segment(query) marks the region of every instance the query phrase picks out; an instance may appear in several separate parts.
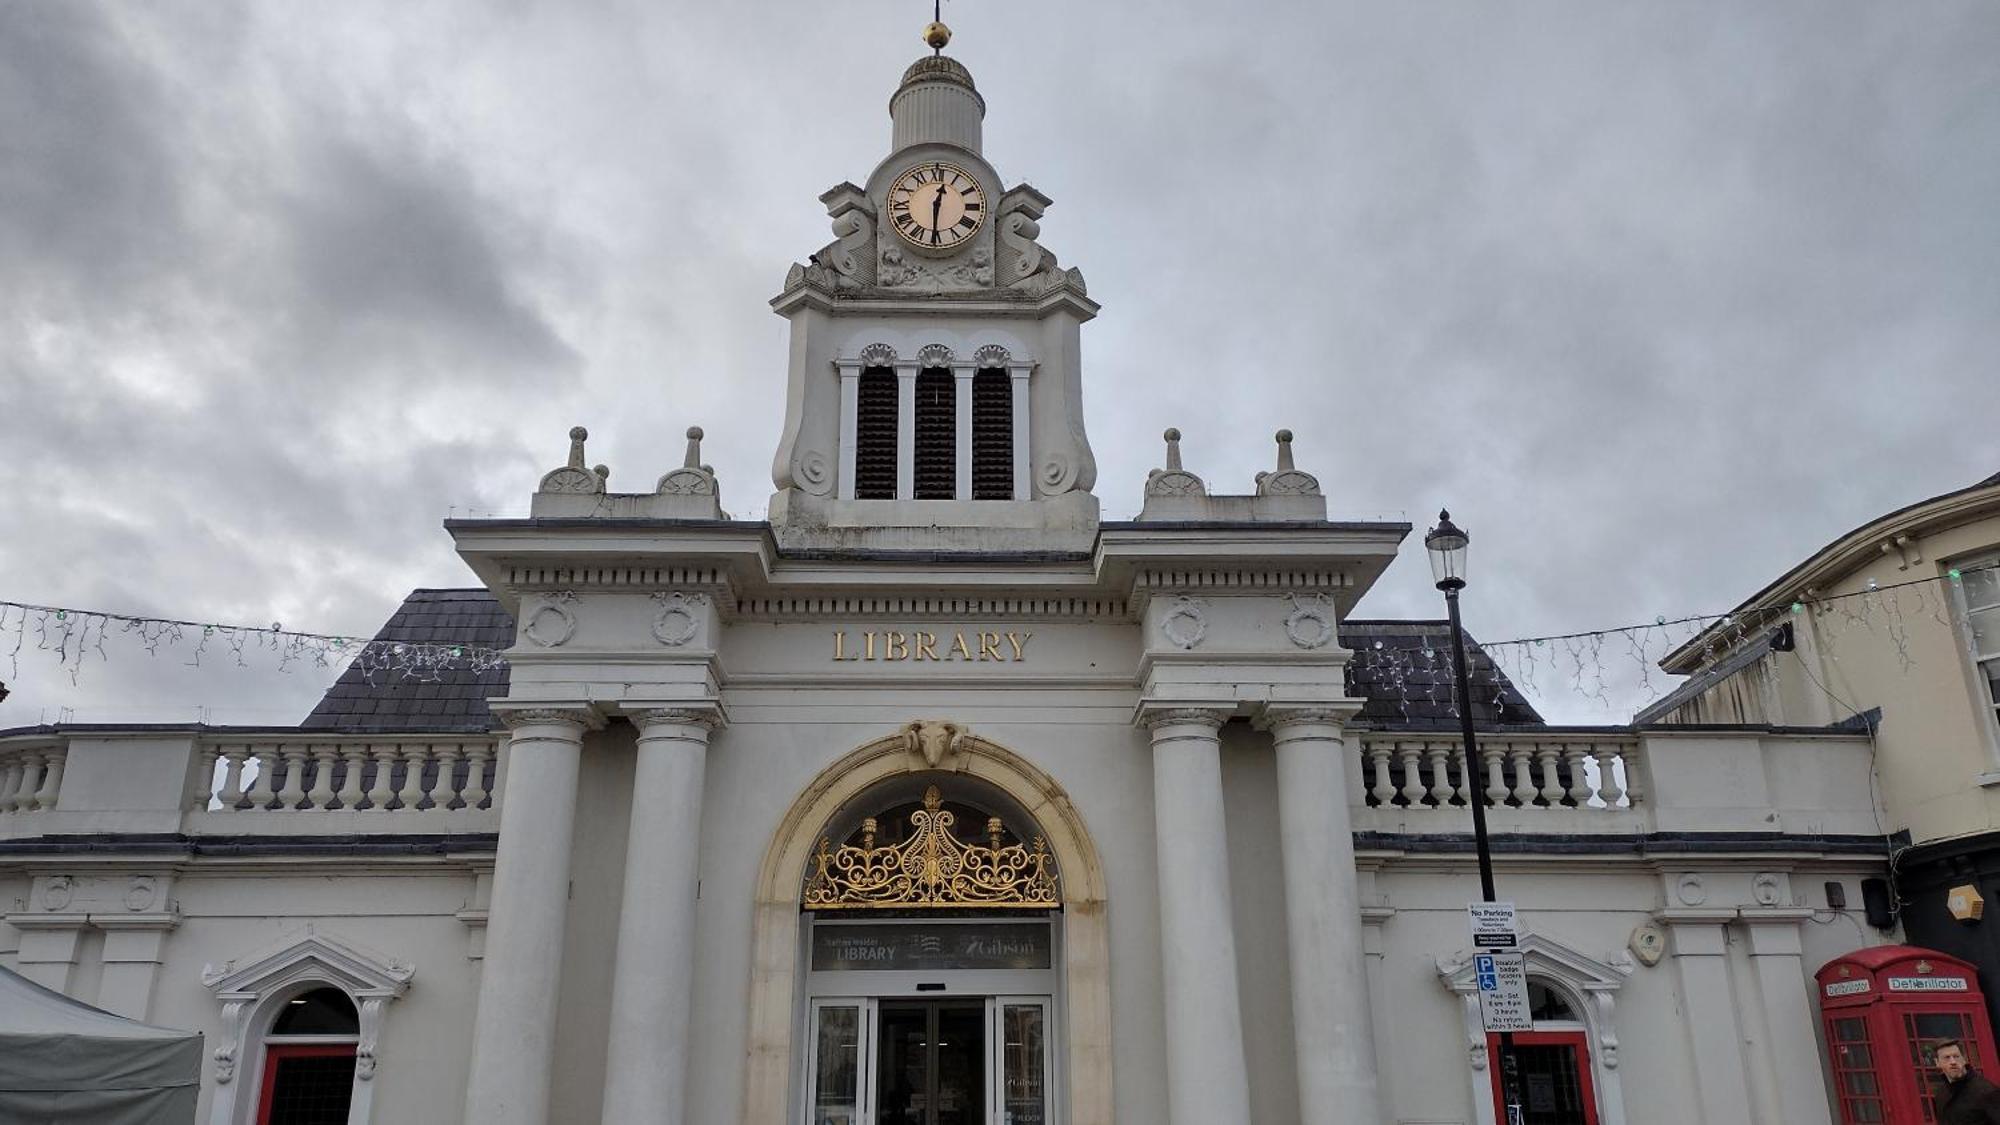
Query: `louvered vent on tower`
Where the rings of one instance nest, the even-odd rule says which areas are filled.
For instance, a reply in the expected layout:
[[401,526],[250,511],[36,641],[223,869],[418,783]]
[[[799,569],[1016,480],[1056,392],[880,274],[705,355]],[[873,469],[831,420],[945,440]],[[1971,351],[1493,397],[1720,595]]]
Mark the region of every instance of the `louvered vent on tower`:
[[1011,380],[1005,369],[985,369],[976,373],[973,382],[972,409],[972,497],[976,500],[1013,499],[1013,430]]
[[953,499],[956,494],[956,423],[955,378],[949,369],[927,368],[918,373],[915,386],[914,485],[916,499]]
[[855,498],[860,499],[894,499],[897,477],[898,390],[896,377],[890,368],[863,369],[857,384],[855,471]]

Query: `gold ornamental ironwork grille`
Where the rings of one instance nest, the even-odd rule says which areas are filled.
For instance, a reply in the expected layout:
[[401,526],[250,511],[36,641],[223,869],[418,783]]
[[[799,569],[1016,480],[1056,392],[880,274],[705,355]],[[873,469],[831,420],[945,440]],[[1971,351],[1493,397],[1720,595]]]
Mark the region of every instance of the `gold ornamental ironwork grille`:
[[923,808],[910,814],[912,830],[908,840],[877,846],[878,821],[872,816],[862,822],[859,843],[833,847],[829,838],[820,840],[803,898],[803,907],[812,910],[969,908],[1053,909],[1061,906],[1056,870],[1044,839],[1038,836],[1029,843],[1006,844],[1001,818],[988,818],[986,844],[962,842],[951,833],[957,815],[944,807],[938,787],[930,786],[923,795]]

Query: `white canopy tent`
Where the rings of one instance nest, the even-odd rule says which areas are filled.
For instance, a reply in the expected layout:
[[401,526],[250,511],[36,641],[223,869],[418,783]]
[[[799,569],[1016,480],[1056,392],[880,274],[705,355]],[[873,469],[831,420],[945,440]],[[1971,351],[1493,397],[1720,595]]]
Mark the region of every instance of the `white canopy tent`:
[[0,1121],[30,1125],[89,1123],[96,1125],[185,1125],[194,1121],[203,1054],[201,1034],[151,1026],[80,1003],[0,967]]

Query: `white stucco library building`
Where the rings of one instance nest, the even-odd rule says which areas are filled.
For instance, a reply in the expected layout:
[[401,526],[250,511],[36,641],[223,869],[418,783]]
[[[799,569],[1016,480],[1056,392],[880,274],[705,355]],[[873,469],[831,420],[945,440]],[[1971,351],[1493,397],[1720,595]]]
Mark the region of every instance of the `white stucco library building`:
[[1518,902],[1537,1030],[1518,1037],[1530,1122],[1548,1125],[1834,1121],[1811,974],[1834,956],[1896,939],[1862,919],[1860,882],[1883,872],[1866,733],[1846,726],[1553,727],[1475,650],[1479,761],[1464,760],[1443,624],[1360,619],[1351,611],[1411,535],[1409,524],[1340,520],[1285,432],[1254,481],[1206,482],[1170,437],[1150,479],[1105,484],[1145,500],[1136,520],[1100,520],[1078,340],[1100,307],[1042,241],[1046,196],[1002,179],[980,144],[986,104],[963,65],[932,52],[894,88],[887,155],[823,195],[834,240],[791,269],[772,308],[789,323],[791,360],[768,520],[729,519],[694,430],[648,492],[611,493],[575,430],[567,460],[540,480],[530,517],[448,523],[475,586],[412,592],[381,639],[507,649],[505,667],[412,681],[350,671],[297,727],[63,726],[0,730],[0,965],[110,1011],[206,1035],[200,1120],[739,1125],[1485,1125],[1496,1120],[1491,1045],[1479,1022],[1465,905],[1477,896],[1469,802],[1488,802],[1503,897]]

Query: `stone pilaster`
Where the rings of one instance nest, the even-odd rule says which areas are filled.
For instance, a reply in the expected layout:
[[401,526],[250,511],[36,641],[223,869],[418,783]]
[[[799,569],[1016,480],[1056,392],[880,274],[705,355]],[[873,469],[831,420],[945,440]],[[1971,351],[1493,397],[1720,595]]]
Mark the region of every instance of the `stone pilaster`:
[[1741,914],[1748,936],[1750,958],[1764,1010],[1765,1024],[1769,1031],[1772,1083],[1782,1121],[1804,1125],[1824,1125],[1833,1119],[1823,1079],[1821,1058],[1813,1031],[1817,1020],[1809,988],[1799,928],[1813,913],[1809,908],[1744,908]]
[[1690,1117],[1712,1125],[1751,1125],[1753,1119],[1741,1034],[1729,976],[1727,924],[1736,917],[1734,909],[1684,909],[1667,911],[1659,917],[1670,929],[1672,957],[1679,979],[1696,1078]]

